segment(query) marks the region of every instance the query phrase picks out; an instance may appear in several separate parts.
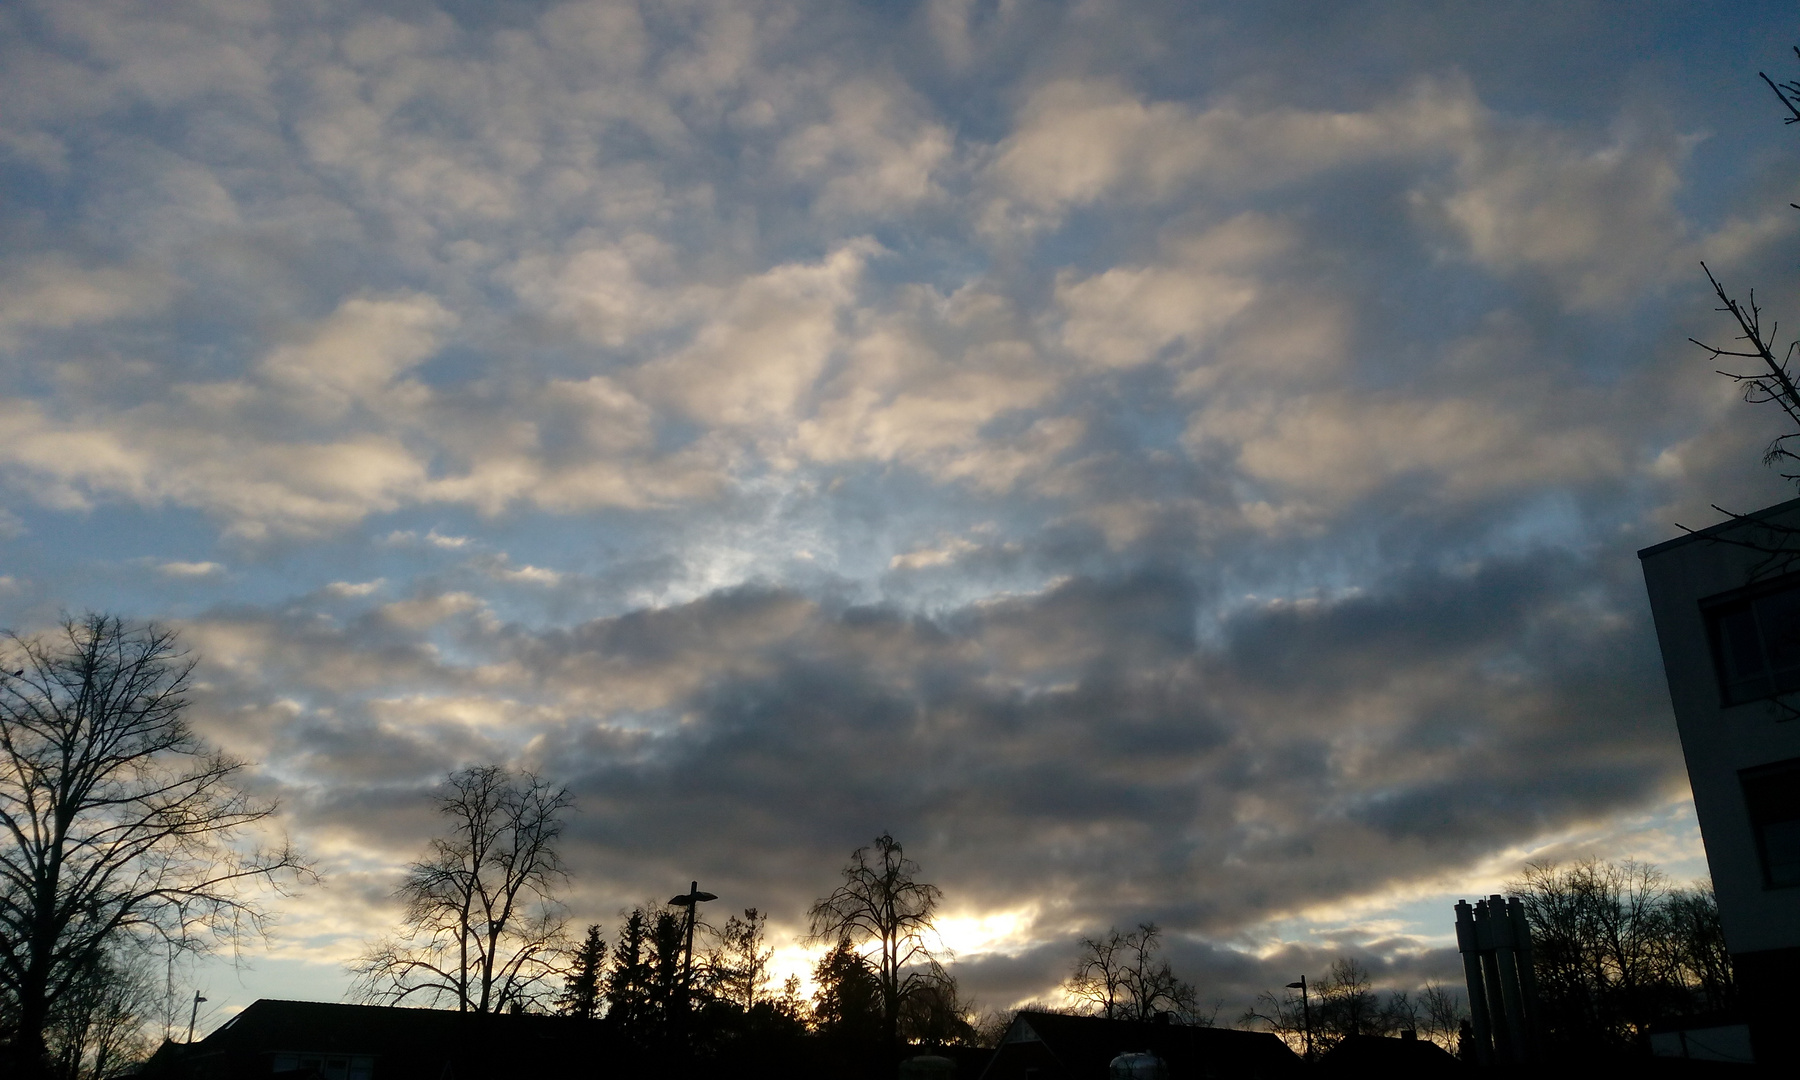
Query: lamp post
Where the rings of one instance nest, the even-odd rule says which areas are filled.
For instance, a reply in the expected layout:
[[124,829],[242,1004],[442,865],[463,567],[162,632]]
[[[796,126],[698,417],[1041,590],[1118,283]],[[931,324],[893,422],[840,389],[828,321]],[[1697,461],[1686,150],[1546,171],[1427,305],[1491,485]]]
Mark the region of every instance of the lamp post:
[[673,897],[669,902],[671,906],[686,907],[684,960],[682,990],[684,1012],[689,1000],[691,985],[692,950],[698,903],[717,899],[715,894],[699,891],[697,881],[691,882],[690,893]]
[[187,1043],[192,1045],[194,1038],[194,1033],[197,1020],[198,1005],[209,1000],[196,991],[190,1016],[190,1023],[187,1036]]
[[1306,1059],[1311,1060],[1313,1053],[1313,1037],[1310,1020],[1310,1011],[1306,978],[1304,974],[1299,981],[1287,984],[1287,988],[1301,990],[1302,994],[1304,1034],[1305,1035]]

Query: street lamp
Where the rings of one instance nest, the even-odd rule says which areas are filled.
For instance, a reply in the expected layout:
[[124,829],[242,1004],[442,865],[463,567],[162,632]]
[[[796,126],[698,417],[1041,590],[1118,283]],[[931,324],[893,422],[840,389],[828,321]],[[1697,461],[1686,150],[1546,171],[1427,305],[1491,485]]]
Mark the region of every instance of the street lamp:
[[190,1025],[188,1030],[187,1041],[191,1045],[193,1041],[198,1009],[199,1004],[207,1002],[209,1000],[196,991],[190,1016]]
[[1313,1055],[1313,1037],[1310,1020],[1310,1011],[1306,978],[1304,974],[1298,982],[1286,984],[1286,988],[1301,990],[1302,994],[1304,1033],[1305,1035],[1306,1057],[1309,1061]]
[[715,894],[699,891],[697,881],[691,882],[690,893],[673,897],[669,902],[670,906],[685,907],[687,911],[685,922],[685,943],[683,977],[683,1005],[686,1006],[690,995],[693,941],[698,903],[717,899]]

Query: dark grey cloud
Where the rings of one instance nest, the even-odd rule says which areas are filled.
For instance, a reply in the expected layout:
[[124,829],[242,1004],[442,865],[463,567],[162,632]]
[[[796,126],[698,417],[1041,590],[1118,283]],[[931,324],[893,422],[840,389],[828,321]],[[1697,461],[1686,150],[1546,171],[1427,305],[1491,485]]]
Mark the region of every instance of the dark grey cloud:
[[[280,644],[282,669],[246,662],[204,702],[209,719],[268,723],[265,759],[295,786],[295,821],[402,853],[430,833],[422,792],[448,767],[493,756],[520,761],[571,787],[581,808],[571,827],[572,898],[581,918],[598,919],[670,882],[698,876],[734,904],[755,905],[795,929],[851,848],[888,829],[904,840],[957,910],[1035,910],[1024,958],[975,957],[970,985],[998,1002],[1044,992],[1071,955],[1074,929],[1159,921],[1194,971],[1235,1002],[1264,970],[1225,945],[1241,930],[1344,896],[1366,895],[1478,861],[1490,852],[1663,799],[1680,783],[1680,760],[1659,701],[1658,671],[1641,620],[1601,617],[1637,601],[1579,557],[1553,548],[1448,571],[1413,567],[1343,599],[1252,603],[1224,616],[1219,640],[1204,644],[1194,630],[1218,591],[1174,570],[1067,580],[1040,593],[973,604],[932,617],[891,606],[824,602],[784,588],[747,587],[546,632],[439,605],[458,659],[427,648],[398,649],[395,616],[372,615],[299,633],[246,632],[243,615],[194,625],[202,641],[225,631]],[[399,677],[372,684],[331,674],[364,657],[410,661],[427,698],[394,703]],[[1409,941],[1357,948],[1401,984],[1423,970]],[[305,681],[311,718],[229,707]]]

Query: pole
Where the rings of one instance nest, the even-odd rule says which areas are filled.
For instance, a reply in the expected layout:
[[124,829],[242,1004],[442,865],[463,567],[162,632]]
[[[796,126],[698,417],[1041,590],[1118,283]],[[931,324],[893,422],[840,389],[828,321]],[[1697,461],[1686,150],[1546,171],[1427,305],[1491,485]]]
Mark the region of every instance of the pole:
[[1304,974],[1298,982],[1287,984],[1287,988],[1292,989],[1296,988],[1302,990],[1303,1019],[1305,1038],[1305,1056],[1307,1060],[1311,1060],[1313,1056],[1313,1037],[1311,1028],[1307,981]]
[[[687,906],[687,914],[685,930],[684,966],[683,975],[683,1006],[687,1008],[691,995],[691,980],[693,939],[696,921],[697,902],[690,902]],[[699,893],[697,880],[691,883],[689,896],[695,896]]]
[[697,903],[718,899],[716,895],[699,891],[697,881],[692,881],[689,894],[671,898],[669,902],[671,906],[683,906],[687,909],[684,931],[684,956],[682,973],[681,1002],[682,1014],[686,1014],[690,1003],[691,987],[693,938],[697,919]]
[[196,991],[190,1016],[190,1023],[187,1036],[187,1043],[192,1044],[194,1040],[194,1035],[197,1018],[198,1005],[209,1000]]
[[1311,1060],[1313,1056],[1313,1035],[1310,1020],[1310,1008],[1306,978],[1303,974],[1301,981],[1303,1004],[1303,1019],[1305,1028],[1307,1060]]

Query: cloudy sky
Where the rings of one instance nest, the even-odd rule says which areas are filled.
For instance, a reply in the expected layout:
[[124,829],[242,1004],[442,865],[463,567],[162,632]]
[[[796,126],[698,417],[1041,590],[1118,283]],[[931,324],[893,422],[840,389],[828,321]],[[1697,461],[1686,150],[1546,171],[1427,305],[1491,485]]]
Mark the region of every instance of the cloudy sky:
[[1584,854],[1655,859],[1681,878],[1705,871],[1634,550],[1785,494],[1756,458],[1772,429],[1685,339],[1724,337],[1699,262],[1781,310],[1794,288],[1796,138],[1756,71],[1796,75],[1790,5],[1455,4],[988,0],[278,3],[19,0],[0,11],[0,624],[28,631],[89,607],[176,624],[202,662],[193,722],[245,760],[327,879],[286,901],[275,941],[200,974],[216,1018],[260,996],[337,998],[349,988],[340,964],[394,918],[388,893],[433,826],[424,795],[448,769],[493,759],[533,767],[574,790],[568,906],[585,923],[700,881],[730,907],[762,907],[785,947],[854,846],[890,829],[941,886],[963,985],[989,1007],[1048,993],[1087,934],[1152,918],[1167,928],[1179,969],[1232,1013],[1252,994],[1354,953],[1395,985],[1450,976],[1449,903],[1494,890],[1527,859]]

